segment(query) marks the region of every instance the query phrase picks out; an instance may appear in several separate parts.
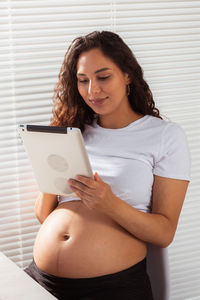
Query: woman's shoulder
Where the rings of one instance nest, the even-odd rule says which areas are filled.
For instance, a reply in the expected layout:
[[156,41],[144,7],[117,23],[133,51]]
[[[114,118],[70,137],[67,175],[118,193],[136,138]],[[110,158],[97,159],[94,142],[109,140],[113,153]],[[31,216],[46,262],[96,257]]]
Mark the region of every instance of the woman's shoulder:
[[156,117],[152,116],[148,116],[147,121],[145,125],[146,128],[150,128],[148,129],[157,132],[157,134],[159,134],[170,137],[180,135],[185,135],[184,131],[180,124],[177,123],[168,119],[163,119]]
[[161,118],[149,115],[147,115],[147,121],[148,125],[151,125],[153,127],[157,127],[164,128],[169,126],[170,127],[172,126],[177,127],[177,126],[179,127],[178,123],[175,122],[167,118],[166,117],[161,119]]
[[178,123],[167,120],[158,120],[158,121],[153,118],[150,118],[156,127],[159,123],[160,128],[159,145],[158,150],[155,161],[154,171],[154,175],[177,179],[188,180],[190,179],[190,164],[191,166],[190,157],[190,153],[189,149],[186,135],[184,129]]

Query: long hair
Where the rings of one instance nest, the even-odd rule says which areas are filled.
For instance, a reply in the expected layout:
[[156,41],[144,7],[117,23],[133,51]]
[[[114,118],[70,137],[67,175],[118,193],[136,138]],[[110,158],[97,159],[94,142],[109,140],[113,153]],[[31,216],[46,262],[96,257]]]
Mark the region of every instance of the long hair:
[[95,112],[87,105],[78,92],[77,83],[77,63],[80,55],[84,52],[96,48],[100,49],[103,54],[104,55],[112,60],[124,73],[128,73],[130,77],[130,92],[128,98],[131,106],[134,111],[145,115],[150,115],[161,118],[159,111],[155,106],[155,103],[150,89],[143,77],[143,71],[131,50],[117,34],[109,31],[95,31],[91,33],[77,38],[73,40],[66,53],[58,77],[58,81],[54,89],[53,102],[53,114],[50,125],[54,126],[79,127],[83,133],[86,124],[91,125],[95,117]]

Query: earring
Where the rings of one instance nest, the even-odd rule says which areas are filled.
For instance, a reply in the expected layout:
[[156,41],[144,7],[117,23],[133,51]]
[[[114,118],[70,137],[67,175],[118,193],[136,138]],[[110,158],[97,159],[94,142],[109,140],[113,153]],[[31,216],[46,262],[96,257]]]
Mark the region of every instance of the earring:
[[130,85],[127,85],[127,96],[131,95],[130,94]]

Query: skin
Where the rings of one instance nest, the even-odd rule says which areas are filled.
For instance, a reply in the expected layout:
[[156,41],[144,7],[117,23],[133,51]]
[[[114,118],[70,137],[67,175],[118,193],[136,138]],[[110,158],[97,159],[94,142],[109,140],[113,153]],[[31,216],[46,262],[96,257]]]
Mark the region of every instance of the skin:
[[[124,74],[113,61],[104,56],[99,49],[92,49],[92,50],[82,53],[78,61],[77,68],[77,82],[78,90],[83,99],[86,103],[89,106],[99,115],[99,123],[102,127],[115,129],[124,127],[143,116],[133,111],[129,103],[126,90],[127,90],[127,85],[131,82],[128,73]],[[106,99],[101,105],[94,105],[92,101],[96,99]]]
[[[76,193],[87,207],[92,210],[102,212],[110,217],[137,238],[143,241],[152,243],[162,247],[166,247],[172,242],[177,226],[179,217],[189,182],[184,180],[177,180],[158,176],[154,176],[152,210],[152,215],[139,211],[114,195],[110,186],[105,182],[95,173],[93,179],[82,176],[78,176],[74,179],[68,181],[72,191]],[[114,62],[107,57],[98,49],[93,49],[83,53],[78,60],[77,69],[77,82],[79,92],[83,99],[99,116],[99,124],[105,128],[121,128],[142,117],[132,110],[129,104],[126,91],[126,87],[130,80],[128,74],[122,72]],[[99,105],[92,103],[92,99],[106,99]]]

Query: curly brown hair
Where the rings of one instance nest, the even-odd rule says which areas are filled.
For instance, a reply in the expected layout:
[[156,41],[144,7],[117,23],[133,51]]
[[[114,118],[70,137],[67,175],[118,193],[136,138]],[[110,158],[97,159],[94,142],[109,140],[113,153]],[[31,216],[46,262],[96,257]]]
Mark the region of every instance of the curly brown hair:
[[131,80],[130,87],[129,101],[133,110],[143,115],[151,115],[162,119],[153,99],[152,93],[147,83],[143,77],[143,71],[131,50],[118,34],[108,31],[95,31],[91,33],[77,38],[73,40],[66,53],[58,77],[58,81],[54,89],[53,102],[53,114],[50,125],[55,126],[78,127],[83,132],[86,124],[92,124],[95,117],[95,112],[87,105],[78,92],[77,83],[77,63],[81,53],[96,48],[100,49],[105,56],[109,58],[120,68],[122,72],[129,74]]

